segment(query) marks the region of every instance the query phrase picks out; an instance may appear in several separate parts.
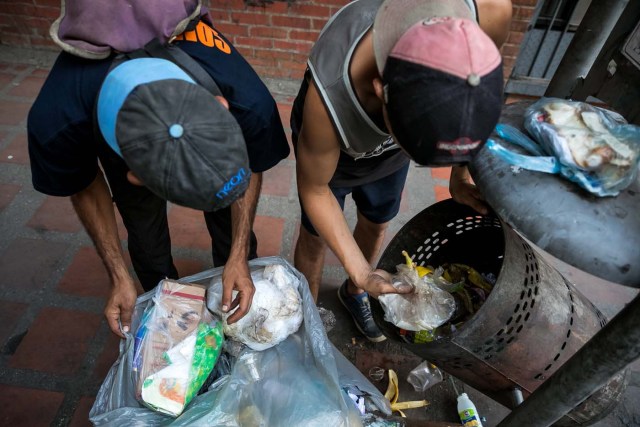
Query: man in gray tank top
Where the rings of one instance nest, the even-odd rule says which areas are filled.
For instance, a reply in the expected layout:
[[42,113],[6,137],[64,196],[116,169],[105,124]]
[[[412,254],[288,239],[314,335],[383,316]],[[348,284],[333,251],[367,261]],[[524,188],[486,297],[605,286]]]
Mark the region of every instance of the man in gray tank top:
[[[295,265],[307,278],[314,299],[318,294],[327,243],[349,275],[337,294],[351,314],[359,330],[372,342],[385,340],[372,318],[367,295],[411,292],[393,287],[386,272],[373,269],[371,265],[378,255],[388,223],[397,214],[410,159],[424,166],[453,166],[450,187],[453,198],[482,212],[487,210],[478,191],[471,183],[465,165],[482,146],[498,121],[502,104],[502,62],[498,48],[506,38],[511,17],[511,0],[476,0],[445,0],[357,0],[348,4],[329,20],[311,51],[306,75],[293,107],[291,125],[296,156],[298,189],[302,210],[302,225],[294,256]],[[342,213],[346,194],[351,194],[358,210],[358,221],[352,234]]]

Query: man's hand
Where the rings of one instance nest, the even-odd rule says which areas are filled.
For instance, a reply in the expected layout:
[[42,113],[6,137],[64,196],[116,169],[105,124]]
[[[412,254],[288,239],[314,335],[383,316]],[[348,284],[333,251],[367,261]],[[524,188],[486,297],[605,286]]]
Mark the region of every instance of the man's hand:
[[382,294],[397,293],[401,294],[410,293],[414,290],[410,285],[401,285],[397,288],[391,284],[391,276],[388,272],[378,269],[370,272],[360,284],[355,282],[354,283],[357,287],[367,292],[371,296],[375,298]]
[[484,215],[488,214],[489,209],[482,195],[476,186],[471,182],[471,178],[466,167],[453,167],[451,173],[449,184],[449,190],[453,198],[456,202],[470,206],[479,213]]
[[[224,268],[222,278],[223,287],[222,304],[222,311],[225,312],[236,310],[232,315],[227,318],[227,323],[231,324],[236,322],[244,316],[248,312],[251,305],[255,289],[246,260],[242,260],[234,261],[230,258]],[[238,291],[232,302],[232,299],[234,290]]]
[[[137,292],[132,281],[131,282],[120,284],[113,287],[109,298],[104,310],[104,314],[108,322],[110,328],[113,333],[125,339],[125,337],[122,331],[126,332],[130,331],[131,325],[131,319],[137,296]],[[121,324],[122,330],[120,329]]]

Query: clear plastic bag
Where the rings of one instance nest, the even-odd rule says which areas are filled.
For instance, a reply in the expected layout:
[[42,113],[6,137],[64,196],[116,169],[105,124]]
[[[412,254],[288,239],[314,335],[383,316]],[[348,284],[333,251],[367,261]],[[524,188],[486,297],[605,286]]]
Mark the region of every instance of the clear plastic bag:
[[[132,371],[133,338],[130,334],[121,343],[121,353],[102,384],[90,413],[90,420],[97,426],[192,426],[196,425],[225,426],[259,425],[270,426],[361,426],[363,422],[354,404],[343,388],[356,388],[366,394],[382,414],[392,415],[389,402],[329,341],[304,277],[280,257],[269,257],[249,261],[252,272],[263,270],[268,265],[280,264],[296,278],[297,288],[301,296],[304,321],[297,331],[275,346],[262,351],[256,351],[246,347],[239,347],[237,356],[221,358],[229,364],[221,370],[222,376],[214,380],[209,389],[194,398],[178,418],[173,418],[153,411],[141,405],[135,398],[135,376]],[[185,282],[209,285],[222,275],[222,267],[180,279]],[[151,302],[151,297],[148,293],[139,297],[134,312],[132,326],[135,330],[144,311]]]
[[220,354],[224,338],[220,321],[215,319],[206,308],[204,302],[205,288],[163,279],[156,289],[153,300],[154,304],[148,307],[136,332],[134,348],[133,370],[136,374],[136,396],[145,406],[176,417],[196,394],[212,370]]
[[614,196],[634,182],[637,176],[640,159],[640,127],[629,124],[617,113],[582,102],[551,98],[543,98],[527,108],[524,118],[524,127],[533,139],[514,128],[507,125],[498,125],[495,130],[505,140],[523,148],[534,156],[529,156],[512,152],[494,141],[488,141],[487,148],[509,163],[525,169],[551,173],[557,173],[593,194],[601,197]]
[[443,380],[442,372],[433,364],[427,361],[424,361],[416,367],[408,375],[407,380],[417,392],[424,392],[429,388]]
[[447,321],[455,311],[456,306],[454,298],[450,293],[439,288],[435,283],[431,273],[420,277],[415,269],[401,263],[397,268],[397,273],[392,277],[392,282],[396,287],[402,284],[409,284],[414,288],[414,292],[407,294],[384,294],[378,298],[385,314],[384,319],[399,328],[411,331],[433,330]]

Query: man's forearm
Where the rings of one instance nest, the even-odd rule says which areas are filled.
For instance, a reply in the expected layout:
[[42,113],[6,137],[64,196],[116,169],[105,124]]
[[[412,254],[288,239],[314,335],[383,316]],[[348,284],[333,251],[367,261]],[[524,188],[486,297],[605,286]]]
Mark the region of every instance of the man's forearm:
[[237,199],[231,206],[232,228],[232,241],[229,258],[232,260],[246,260],[248,256],[251,232],[255,218],[259,196],[260,195],[262,180],[262,173],[252,173],[248,187],[243,196]]
[[70,197],[74,208],[85,229],[93,241],[97,251],[103,262],[114,285],[131,281],[123,256],[117,229],[111,196],[103,175],[99,172],[92,184],[84,190]]
[[302,185],[301,196],[305,211],[320,236],[334,253],[351,279],[357,284],[365,280],[372,269],[356,242],[337,201],[328,187],[325,192],[321,193],[307,190]]

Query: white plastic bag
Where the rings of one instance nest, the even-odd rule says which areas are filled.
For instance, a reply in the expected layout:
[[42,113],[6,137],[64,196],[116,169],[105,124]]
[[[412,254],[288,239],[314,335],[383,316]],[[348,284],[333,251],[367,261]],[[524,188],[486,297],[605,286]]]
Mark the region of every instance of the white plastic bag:
[[280,265],[274,264],[252,274],[255,290],[251,307],[248,313],[237,322],[230,325],[225,321],[233,312],[225,313],[221,311],[222,285],[221,278],[213,282],[209,290],[207,305],[213,308],[215,313],[223,318],[224,333],[229,337],[246,345],[252,349],[260,351],[272,347],[286,339],[290,335],[296,332],[303,320],[302,307],[302,302],[298,291],[296,278]]
[[384,294],[378,298],[385,313],[384,319],[399,328],[411,331],[433,330],[447,321],[454,312],[456,306],[454,297],[449,293],[437,287],[429,274],[420,278],[415,270],[403,264],[397,266],[398,271],[392,280],[394,287],[403,284],[408,284],[414,287],[415,292],[407,294]]

